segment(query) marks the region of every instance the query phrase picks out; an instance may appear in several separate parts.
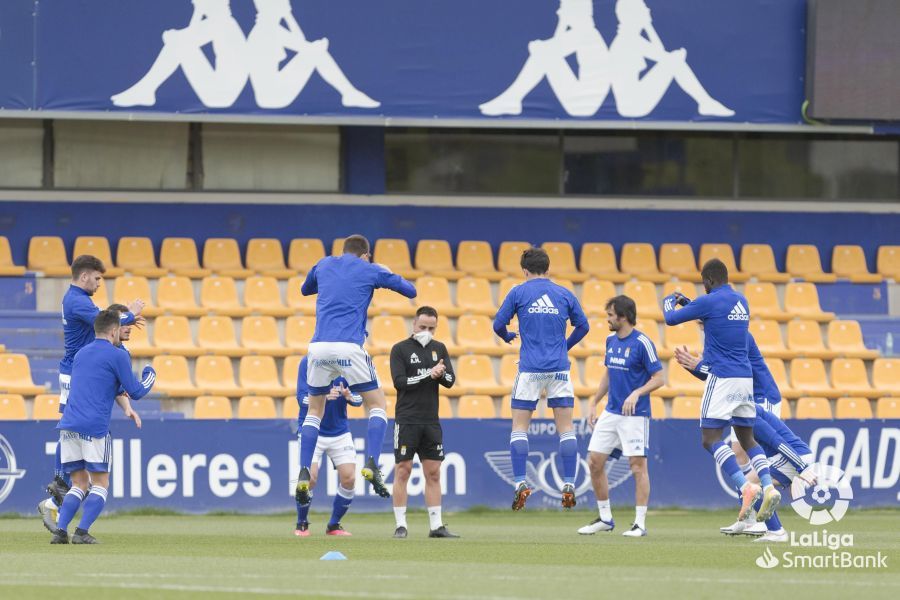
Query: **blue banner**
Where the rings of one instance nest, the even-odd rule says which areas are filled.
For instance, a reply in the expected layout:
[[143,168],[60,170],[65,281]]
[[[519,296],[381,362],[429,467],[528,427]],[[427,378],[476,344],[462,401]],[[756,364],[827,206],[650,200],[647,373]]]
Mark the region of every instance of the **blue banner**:
[[3,3],[0,108],[66,111],[105,111],[172,113],[220,113],[244,115],[470,119],[712,121],[798,124],[804,95],[806,0],[755,0],[733,4],[712,0],[459,0],[452,2],[423,1],[321,0],[90,0],[21,0]]
[[[113,421],[113,442],[109,509],[113,511],[148,506],[192,512],[219,510],[270,512],[291,510],[298,456],[295,424],[280,420],[252,421],[147,421],[139,431],[130,421]],[[809,442],[818,461],[845,470],[854,492],[852,507],[897,506],[900,475],[900,422],[874,421],[791,421],[792,428]],[[513,488],[508,446],[510,421],[498,420],[450,420],[443,422],[446,459],[441,470],[445,509],[458,510],[478,505],[508,509]],[[702,508],[733,507],[735,501],[707,452],[702,449],[696,422],[668,420],[651,422],[649,466],[652,485],[651,505]],[[56,433],[51,422],[0,422],[0,512],[32,513],[45,487],[52,475]],[[528,506],[559,508],[562,483],[557,436],[553,421],[541,420],[531,424],[528,479],[536,490]],[[627,460],[611,461],[607,470],[614,504],[633,504],[634,487]],[[584,458],[590,432],[582,423],[577,431],[582,459],[576,484],[579,506],[592,508],[595,504]],[[358,477],[353,511],[388,511],[389,503],[375,496],[368,485]],[[315,493],[314,506],[326,510],[337,488],[337,474],[329,464]],[[415,466],[409,485],[411,506],[423,505],[424,481],[420,467]],[[362,467],[365,421],[352,421],[352,431],[358,451],[357,461]],[[393,452],[387,442],[381,458],[387,482],[393,481]]]

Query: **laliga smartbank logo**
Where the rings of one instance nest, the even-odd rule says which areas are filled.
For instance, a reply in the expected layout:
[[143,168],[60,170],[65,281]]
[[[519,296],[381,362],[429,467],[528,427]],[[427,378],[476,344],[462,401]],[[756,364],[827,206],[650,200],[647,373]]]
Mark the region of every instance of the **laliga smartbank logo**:
[[846,513],[853,498],[853,492],[848,479],[840,468],[814,463],[809,466],[798,476],[793,479],[791,486],[792,507],[797,514],[808,521],[813,525],[824,525],[834,521],[840,521]]

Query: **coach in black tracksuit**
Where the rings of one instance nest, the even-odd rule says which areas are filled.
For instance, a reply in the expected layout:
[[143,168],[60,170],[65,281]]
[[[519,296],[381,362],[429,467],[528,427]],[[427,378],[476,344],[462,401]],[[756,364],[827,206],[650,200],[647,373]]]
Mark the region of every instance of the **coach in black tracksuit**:
[[398,393],[394,431],[395,472],[393,491],[393,503],[396,522],[395,538],[406,538],[408,533],[406,520],[407,484],[411,473],[413,457],[418,453],[425,476],[425,497],[430,523],[429,537],[442,538],[458,537],[448,531],[442,522],[441,503],[440,467],[444,457],[442,431],[439,419],[439,386],[452,387],[455,378],[449,355],[444,344],[433,339],[437,324],[437,311],[430,307],[424,306],[418,309],[413,324],[413,335],[393,346],[390,357],[391,376]]

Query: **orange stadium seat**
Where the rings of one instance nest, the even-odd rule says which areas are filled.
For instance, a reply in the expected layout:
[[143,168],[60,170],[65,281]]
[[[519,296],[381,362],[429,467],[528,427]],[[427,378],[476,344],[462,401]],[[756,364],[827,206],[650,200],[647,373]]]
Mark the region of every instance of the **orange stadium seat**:
[[244,396],[240,398],[238,406],[238,419],[273,419],[277,418],[277,414],[273,398],[269,396]]
[[435,338],[446,346],[448,353],[452,356],[456,356],[463,353],[463,349],[458,345],[453,334],[449,320],[446,315],[439,315],[437,327],[435,334]]
[[18,276],[23,275],[26,271],[26,267],[15,265],[13,261],[10,245],[6,236],[0,236],[0,276]]
[[663,314],[660,307],[660,300],[657,294],[655,285],[648,281],[629,281],[624,284],[623,294],[633,299],[636,304],[638,317],[642,319],[652,319],[658,321],[663,320]]
[[115,266],[112,260],[109,242],[106,237],[92,236],[80,236],[76,238],[73,251],[73,259],[82,255],[90,255],[94,256],[102,261],[106,270],[104,274],[104,278],[115,278],[124,274],[124,269]]
[[26,405],[23,396],[18,394],[0,394],[0,421],[23,420],[27,419]]
[[485,278],[479,277],[463,277],[457,281],[456,288],[458,306],[467,313],[478,314],[482,314],[490,316],[494,316],[498,308],[494,302],[489,281]]
[[244,268],[241,259],[240,250],[236,240],[229,238],[209,238],[204,242],[203,261],[204,267],[221,276],[243,279],[254,274],[253,270]]
[[296,394],[299,371],[299,365],[302,360],[303,356],[299,355],[291,355],[284,358],[282,369],[282,380],[284,384],[284,387],[290,389],[290,394]]
[[802,397],[797,400],[795,411],[794,418],[799,419],[833,419],[830,402],[826,397]]
[[780,307],[777,292],[775,286],[772,282],[757,282],[755,283],[747,283],[744,288],[744,294],[748,301],[751,317],[756,318],[775,320],[780,322],[789,320],[793,316],[788,312],[783,311]]
[[58,420],[62,414],[59,411],[59,395],[55,394],[39,394],[34,398],[32,419],[37,420]]
[[580,283],[588,279],[591,275],[579,271],[576,265],[574,250],[571,244],[567,242],[546,242],[542,244],[542,248],[547,252],[550,259],[550,272],[553,277],[566,279],[575,282]]
[[878,251],[877,258],[877,272],[884,277],[896,281],[900,281],[900,246],[894,245],[888,246],[881,246]]
[[244,304],[252,313],[280,317],[286,317],[294,314],[293,310],[285,305],[281,298],[281,294],[277,279],[271,276],[254,276],[246,279],[244,286]]
[[791,244],[787,248],[786,268],[787,272],[793,277],[801,278],[807,281],[817,283],[830,283],[836,281],[837,277],[831,273],[825,273],[822,268],[820,255],[817,247],[813,245]]
[[788,350],[784,342],[779,324],[775,320],[761,319],[752,319],[749,323],[749,330],[757,344],[762,354],[767,357],[778,358],[792,358],[797,357],[795,353]]
[[685,346],[692,352],[696,354],[702,352],[703,348],[703,342],[700,328],[696,322],[686,322],[675,326],[667,326],[666,330],[665,347],[669,350],[674,352],[675,348]]
[[377,315],[394,315],[411,317],[415,314],[416,308],[409,299],[394,291],[382,288],[374,290],[373,299],[368,312],[370,317]]
[[672,278],[670,274],[661,273],[657,267],[656,255],[652,245],[648,243],[625,243],[622,248],[620,259],[621,271],[636,279],[656,283],[662,283]]
[[291,351],[306,354],[308,350],[308,346],[315,330],[316,320],[315,316],[292,316],[287,319],[285,323],[285,344]]
[[370,323],[369,330],[368,346],[371,354],[389,354],[394,345],[410,336],[410,332],[403,317],[395,316],[381,315],[373,318]]
[[[305,274],[309,272],[315,264],[325,257],[325,249],[322,240],[313,238],[296,238],[291,241],[288,253],[288,268],[293,271]],[[342,251],[343,243],[343,237],[340,241]],[[303,279],[299,281],[302,283]]]
[[132,275],[142,277],[158,278],[167,274],[169,270],[161,268],[157,265],[151,240],[146,237],[123,237],[118,241],[116,260],[117,265]]
[[280,240],[273,238],[254,238],[249,240],[246,253],[246,260],[247,268],[262,276],[271,277],[278,279],[287,279],[297,274],[295,270],[286,268],[283,248]]
[[394,385],[390,367],[390,356],[386,354],[371,357],[380,384],[386,395],[393,396],[397,396],[397,391]]
[[837,277],[846,278],[855,283],[880,283],[883,279],[882,275],[878,273],[872,273],[868,269],[864,252],[861,246],[855,245],[835,245],[832,251],[832,271]]
[[190,279],[185,276],[161,277],[157,284],[157,298],[160,314],[171,314],[196,317],[206,314],[207,310],[198,306],[195,299],[193,286]]
[[160,354],[154,357],[152,365],[157,374],[157,379],[152,391],[166,394],[173,397],[193,397],[197,395],[198,390],[191,380],[187,360],[184,356]]
[[376,240],[372,262],[387,266],[392,271],[407,279],[417,279],[425,274],[420,270],[414,269],[411,264],[409,247],[405,239],[389,239],[385,238]]
[[30,239],[28,251],[28,270],[42,272],[47,276],[60,277],[71,276],[71,270],[62,239],[56,236],[35,236]]
[[452,299],[448,280],[442,277],[436,277],[426,276],[418,279],[415,284],[417,291],[417,296],[415,300],[416,307],[429,306],[436,309],[439,314],[445,314],[451,317],[456,317],[463,313],[463,310],[455,305]]
[[662,397],[654,395],[650,396],[651,406],[651,414],[653,419],[660,420],[667,418],[667,414],[665,402]]
[[826,349],[822,338],[820,325],[815,321],[795,319],[788,323],[787,347],[797,356],[826,359],[835,357],[838,353]]
[[673,398],[672,403],[671,419],[700,419],[701,413],[701,398],[697,396],[680,395]]
[[12,353],[0,354],[0,392],[12,394],[20,394],[29,396],[47,392],[45,386],[34,385],[28,357],[24,354]]
[[839,358],[832,361],[831,366],[831,379],[833,387],[843,395],[876,398],[884,394],[882,390],[874,389],[869,383],[865,365],[862,359],[856,358]]
[[100,283],[98,288],[90,298],[95,305],[102,310],[104,310],[110,305],[108,288],[109,282],[105,280]]
[[879,358],[874,361],[873,366],[873,383],[875,388],[880,390],[884,393],[894,396],[900,396],[900,358]]
[[893,397],[882,397],[877,400],[876,417],[880,419],[900,419],[900,399]]
[[[591,387],[584,384],[580,372],[579,365],[577,360],[572,360],[570,363],[570,375],[576,400],[579,398],[587,398],[592,397],[596,392],[596,388]],[[576,402],[577,407],[578,402]]]
[[494,402],[491,396],[483,395],[465,395],[459,398],[457,406],[457,413],[459,418],[496,418],[496,412]]
[[696,267],[696,259],[692,248],[689,244],[671,243],[665,243],[661,245],[659,255],[659,270],[664,273],[675,276],[677,279],[693,282],[698,282],[702,281],[700,274]]
[[833,320],[828,325],[828,347],[841,356],[852,358],[873,359],[879,356],[879,351],[867,349],[864,344],[860,326],[857,321],[849,320]]
[[674,293],[678,292],[692,299],[698,298],[701,294],[698,288],[694,283],[677,280],[673,281],[669,281],[663,284],[663,290],[661,296],[665,297]]
[[689,372],[678,364],[679,363],[673,358],[669,360],[667,368],[667,384],[655,392],[662,397],[670,397],[684,395],[693,395],[702,396],[705,388],[705,382],[695,377]]
[[570,354],[581,359],[591,355],[600,355],[605,354],[607,337],[611,334],[608,329],[607,320],[603,317],[595,317],[589,319],[590,330],[587,334],[575,347],[570,350]]
[[487,395],[501,395],[509,390],[497,383],[490,356],[472,354],[460,357],[456,364],[457,383],[454,387],[444,391],[448,395],[456,396],[468,394]]
[[796,398],[801,395],[800,391],[793,388],[788,379],[785,363],[783,359],[765,356],[765,361],[778,387],[783,398]]
[[585,359],[583,377],[583,382],[586,386],[595,390],[599,387],[601,381],[607,370],[604,363],[604,357],[600,356],[592,356]]
[[233,418],[232,408],[230,399],[223,396],[200,396],[195,399],[193,419],[229,419]]
[[152,357],[160,352],[155,346],[151,344],[148,335],[148,325],[142,327],[132,327],[129,339],[125,344],[130,354],[134,357]]
[[226,356],[237,357],[247,354],[247,350],[238,345],[233,322],[231,317],[209,315],[200,318],[198,328],[198,345],[204,353],[213,353]]
[[163,316],[157,318],[153,323],[155,348],[159,353],[168,354],[174,354],[193,357],[201,355],[205,350],[194,343],[189,322],[185,316]]
[[141,314],[147,317],[151,317],[162,314],[162,310],[154,304],[150,286],[148,280],[142,276],[124,276],[116,279],[113,284],[114,288],[113,293],[113,302],[122,304],[127,306],[137,299],[141,299],[145,304]]
[[231,360],[228,356],[214,355],[212,356],[202,356],[197,359],[195,367],[195,377],[198,389],[203,390],[204,394],[217,395],[222,395],[230,397],[238,397],[243,394],[243,390],[236,385]]
[[702,270],[703,265],[713,258],[717,258],[723,262],[728,270],[729,281],[733,283],[746,282],[750,278],[747,274],[738,270],[733,250],[730,244],[710,243],[701,245],[698,262],[698,268]]
[[249,316],[242,319],[241,332],[241,345],[251,353],[282,357],[290,354],[294,351],[286,347],[281,342],[277,323],[274,317],[268,316]]
[[518,278],[522,278],[521,258],[524,251],[532,247],[529,242],[521,241],[506,241],[501,243],[498,253],[498,270],[507,274],[507,276],[512,276]]
[[793,418],[793,411],[792,404],[788,399],[783,399],[780,404],[780,419],[785,420]]
[[284,396],[291,393],[291,386],[282,385],[279,378],[275,360],[272,356],[245,356],[240,361],[238,374],[241,387],[245,393],[266,396]]
[[416,245],[415,260],[416,268],[430,276],[441,277],[451,280],[459,279],[465,274],[456,270],[453,265],[450,244],[445,240],[420,240]]
[[484,315],[464,315],[457,320],[456,341],[463,353],[487,354],[493,356],[499,356],[516,351],[513,347],[500,341],[494,332],[492,326],[492,320]]
[[831,398],[842,395],[829,384],[823,360],[815,358],[796,358],[791,361],[791,378],[792,386],[803,394],[821,396]]
[[584,282],[582,289],[581,302],[583,309],[588,316],[606,316],[605,306],[610,299],[616,296],[616,291],[614,285],[610,281],[602,279],[590,279]]
[[790,280],[790,275],[778,271],[776,265],[773,250],[769,244],[744,244],[741,250],[741,269],[746,275],[755,277],[762,282],[785,283]]
[[506,275],[495,269],[492,249],[489,243],[485,241],[474,241],[468,240],[460,242],[457,248],[457,255],[456,268],[467,275],[486,279],[490,281],[498,281]]
[[281,418],[295,420],[299,417],[299,409],[300,409],[298,401],[295,395],[288,395],[282,400]]
[[196,244],[192,238],[165,238],[162,243],[160,254],[160,266],[170,271],[176,275],[192,278],[203,278],[212,274],[212,270],[200,267]]
[[239,301],[236,283],[232,277],[219,275],[203,278],[201,286],[200,303],[207,313],[212,314],[236,317],[245,316],[251,313],[251,309],[241,305]]
[[509,390],[512,390],[518,371],[518,356],[513,354],[508,354],[501,357],[499,379],[500,385],[505,387]]
[[628,275],[620,272],[617,264],[614,249],[610,243],[586,243],[582,245],[579,262],[581,271],[599,280],[614,283],[623,283],[629,279]]
[[840,419],[869,419],[873,418],[873,413],[869,399],[862,397],[842,397],[837,399],[835,414],[835,418]]
[[796,282],[787,284],[785,291],[785,311],[796,317],[810,319],[823,322],[833,320],[836,315],[832,312],[825,312],[821,310],[818,293],[815,284],[807,282],[800,283]]
[[316,309],[317,295],[307,296],[302,295],[301,290],[305,277],[297,276],[289,279],[287,283],[287,290],[286,297],[287,305],[293,310],[295,314],[308,315],[316,315]]

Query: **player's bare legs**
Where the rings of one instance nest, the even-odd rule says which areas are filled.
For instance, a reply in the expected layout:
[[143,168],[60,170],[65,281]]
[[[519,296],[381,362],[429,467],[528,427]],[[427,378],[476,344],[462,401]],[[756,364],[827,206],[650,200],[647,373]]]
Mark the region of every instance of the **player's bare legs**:
[[516,481],[515,493],[511,510],[518,511],[524,508],[526,502],[532,491],[528,486],[525,479],[527,457],[529,451],[527,433],[532,417],[532,410],[512,408],[512,431],[510,441],[513,470]]
[[573,407],[555,407],[553,411],[558,434],[560,438],[560,453],[563,463],[566,482],[561,492],[562,496],[561,502],[564,509],[573,508],[576,504],[574,480],[577,470],[577,441],[574,434],[573,417]]
[[370,482],[377,494],[383,498],[390,498],[390,493],[385,486],[379,466],[382,444],[387,427],[386,400],[384,391],[379,387],[372,390],[360,392],[369,414],[366,449],[367,458],[365,466],[362,470],[363,477]]
[[593,490],[598,501],[609,501],[609,492],[608,479],[606,474],[605,467],[608,458],[607,454],[595,452],[590,452],[588,460]]

